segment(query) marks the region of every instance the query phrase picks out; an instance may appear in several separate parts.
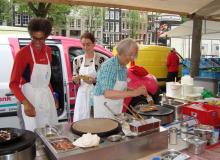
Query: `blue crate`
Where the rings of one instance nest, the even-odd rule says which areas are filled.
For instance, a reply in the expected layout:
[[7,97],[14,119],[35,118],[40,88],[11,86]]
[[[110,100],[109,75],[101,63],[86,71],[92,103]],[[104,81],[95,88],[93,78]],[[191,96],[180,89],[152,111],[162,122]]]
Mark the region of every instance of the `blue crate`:
[[220,72],[214,72],[214,77],[215,79],[220,80]]
[[215,78],[215,72],[205,71],[200,71],[200,77],[213,78]]
[[200,77],[212,78],[215,79],[220,80],[220,72],[216,72],[206,71],[200,71]]

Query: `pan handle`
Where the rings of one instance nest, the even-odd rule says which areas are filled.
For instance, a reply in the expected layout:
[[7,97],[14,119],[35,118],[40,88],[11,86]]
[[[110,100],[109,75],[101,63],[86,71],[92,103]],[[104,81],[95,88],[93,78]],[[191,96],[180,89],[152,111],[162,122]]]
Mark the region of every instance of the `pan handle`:
[[114,113],[112,109],[110,109],[110,108],[107,104],[107,102],[104,102],[104,106],[110,111],[113,116],[117,117],[117,114]]

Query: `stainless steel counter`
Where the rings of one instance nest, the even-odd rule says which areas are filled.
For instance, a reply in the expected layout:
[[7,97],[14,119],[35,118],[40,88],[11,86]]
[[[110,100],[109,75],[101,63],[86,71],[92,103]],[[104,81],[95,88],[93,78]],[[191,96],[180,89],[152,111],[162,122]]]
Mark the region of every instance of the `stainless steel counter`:
[[[99,146],[90,148],[77,148],[73,150],[67,152],[59,153],[55,152],[52,147],[49,143],[47,138],[44,135],[44,129],[37,129],[36,132],[44,144],[40,150],[39,148],[36,159],[37,160],[55,159],[58,160],[72,160],[74,157],[74,160],[83,160],[87,159],[94,160],[100,159],[111,160],[124,159],[129,160],[133,160],[165,150],[168,148],[168,135],[167,131],[160,127],[160,131],[151,133],[146,135],[130,138],[128,137],[118,142],[110,142],[106,139],[104,139],[104,142],[99,144]],[[62,135],[67,137],[73,141],[78,136],[73,134],[70,130],[70,124],[63,124],[58,126],[62,131]],[[43,148],[46,150],[47,156],[43,157]]]

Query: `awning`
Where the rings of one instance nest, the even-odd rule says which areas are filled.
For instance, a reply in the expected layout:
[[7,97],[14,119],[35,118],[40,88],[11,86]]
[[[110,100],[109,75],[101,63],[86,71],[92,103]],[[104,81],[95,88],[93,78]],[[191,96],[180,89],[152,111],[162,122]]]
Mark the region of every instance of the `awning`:
[[[180,38],[189,38],[189,36],[192,36],[193,22],[194,21],[187,21],[179,26],[167,32],[166,32],[159,36],[161,37],[165,37]],[[212,21],[203,20],[202,31],[202,39],[220,39],[220,22]]]
[[184,15],[189,15],[195,14],[199,16],[201,16],[206,19],[215,20],[220,20],[220,0],[28,0],[26,1],[37,2],[41,2],[60,3],[74,5],[84,5],[95,6],[110,7],[121,8],[139,10],[147,11],[151,11],[163,13],[170,13]]

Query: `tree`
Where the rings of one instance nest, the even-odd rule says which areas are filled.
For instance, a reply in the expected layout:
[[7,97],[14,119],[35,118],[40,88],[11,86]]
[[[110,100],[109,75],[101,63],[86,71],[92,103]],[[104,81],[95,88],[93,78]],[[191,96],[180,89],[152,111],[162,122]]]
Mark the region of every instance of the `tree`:
[[81,7],[78,11],[81,16],[85,19],[87,30],[88,31],[92,33],[94,33],[99,28],[103,25],[104,17],[106,9],[105,8],[90,6],[92,7]]
[[141,22],[140,14],[139,12],[134,10],[130,10],[128,13],[127,22],[129,25],[130,29],[129,36],[132,38],[136,38],[137,31],[139,30],[140,20]]
[[11,10],[10,3],[8,0],[0,0],[0,25],[1,25],[5,22],[9,23],[12,22],[11,16],[12,17],[9,12]]
[[19,5],[18,13],[28,13],[28,14],[33,16],[36,17],[46,18],[50,19],[53,23],[53,25],[55,28],[59,28],[63,27],[66,23],[66,15],[68,15],[69,14],[71,10],[71,6],[58,4],[44,3],[45,2],[35,3],[32,2],[24,3],[20,1],[16,3]]

